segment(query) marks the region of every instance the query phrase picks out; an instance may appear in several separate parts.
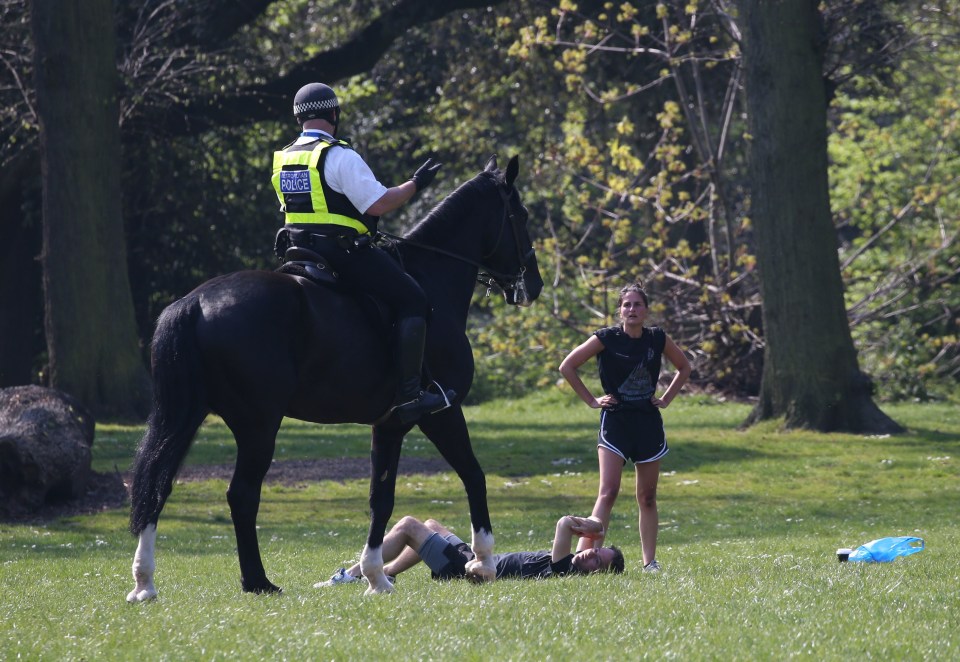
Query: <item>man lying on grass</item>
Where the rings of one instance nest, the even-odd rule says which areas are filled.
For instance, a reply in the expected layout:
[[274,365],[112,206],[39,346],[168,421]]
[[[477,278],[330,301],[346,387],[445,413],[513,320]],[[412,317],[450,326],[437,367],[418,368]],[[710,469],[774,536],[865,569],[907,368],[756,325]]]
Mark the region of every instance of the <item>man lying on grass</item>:
[[[590,548],[575,554],[571,553],[573,536],[588,538],[603,538],[603,525],[598,519],[566,515],[557,521],[552,551],[516,552],[494,555],[497,579],[509,578],[539,579],[570,574],[589,574],[597,572],[623,573],[625,557],[617,547]],[[475,557],[468,545],[436,520],[430,519],[423,522],[411,516],[404,516],[384,537],[382,548],[385,574],[392,579],[422,561],[431,569],[433,578],[439,580],[465,577],[465,565]],[[327,581],[315,584],[316,588],[363,580],[358,562],[348,569],[341,568]]]

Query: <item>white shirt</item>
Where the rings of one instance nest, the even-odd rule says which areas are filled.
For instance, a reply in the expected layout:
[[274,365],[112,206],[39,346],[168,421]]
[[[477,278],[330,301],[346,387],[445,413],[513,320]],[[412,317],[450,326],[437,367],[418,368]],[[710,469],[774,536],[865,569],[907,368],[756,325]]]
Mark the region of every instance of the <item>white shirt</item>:
[[[364,213],[387,192],[388,188],[378,181],[369,167],[355,150],[343,149],[328,149],[324,166],[324,178],[331,189],[346,196],[358,211]],[[334,137],[325,132],[317,129],[310,129],[303,132],[294,144],[303,144],[313,141],[319,136]]]

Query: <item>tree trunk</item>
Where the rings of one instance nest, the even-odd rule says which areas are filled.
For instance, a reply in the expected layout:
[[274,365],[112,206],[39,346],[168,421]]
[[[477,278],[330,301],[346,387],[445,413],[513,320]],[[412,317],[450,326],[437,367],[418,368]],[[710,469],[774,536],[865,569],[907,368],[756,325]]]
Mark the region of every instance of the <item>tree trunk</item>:
[[149,383],[140,353],[127,270],[121,199],[121,148],[118,122],[116,48],[112,0],[33,0],[31,21],[35,50],[35,84],[40,127],[43,233],[42,261],[45,309],[45,328],[50,364],[50,385],[74,396],[99,416],[140,417],[149,407]]
[[44,349],[41,335],[38,331],[42,326],[41,268],[37,258],[40,253],[40,226],[35,216],[24,211],[24,190],[39,177],[39,164],[22,155],[9,165],[0,176],[0,209],[5,210],[0,219],[0,388],[30,384],[35,381],[33,360]]
[[903,430],[872,403],[870,379],[860,372],[848,324],[829,198],[827,148],[827,105],[825,81],[822,75],[822,37],[816,0],[746,0],[743,4],[745,17],[744,54],[750,132],[752,137],[750,167],[752,211],[763,302],[763,320],[766,343],[760,400],[749,421],[784,416],[786,426],[831,431],[893,432]]

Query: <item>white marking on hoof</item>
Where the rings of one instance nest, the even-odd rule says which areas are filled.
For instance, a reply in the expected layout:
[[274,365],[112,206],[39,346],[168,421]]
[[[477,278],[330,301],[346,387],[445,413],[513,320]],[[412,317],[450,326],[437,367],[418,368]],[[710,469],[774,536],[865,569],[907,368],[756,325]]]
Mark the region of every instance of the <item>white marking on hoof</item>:
[[132,603],[149,601],[157,597],[158,592],[154,585],[156,525],[150,524],[144,528],[140,535],[132,567],[132,572],[135,582],[135,587],[127,596],[127,601]]
[[465,571],[467,579],[478,583],[493,582],[496,578],[496,569],[491,560],[486,564],[474,558],[465,565]]
[[157,598],[157,590],[152,586],[151,586],[143,590],[138,591],[137,589],[132,590],[126,597],[128,603],[146,602]]
[[388,594],[394,592],[394,585],[383,575],[383,583],[370,581],[368,586],[364,593],[366,595]]
[[474,553],[475,558],[466,564],[465,569],[467,578],[473,581],[482,582],[494,581],[496,577],[496,568],[493,558],[494,537],[492,533],[484,530],[473,530],[473,534],[471,548]]
[[383,570],[382,547],[371,548],[365,544],[360,561],[361,573],[367,580],[369,585],[364,594],[368,595],[392,593],[394,589],[393,585],[387,578]]

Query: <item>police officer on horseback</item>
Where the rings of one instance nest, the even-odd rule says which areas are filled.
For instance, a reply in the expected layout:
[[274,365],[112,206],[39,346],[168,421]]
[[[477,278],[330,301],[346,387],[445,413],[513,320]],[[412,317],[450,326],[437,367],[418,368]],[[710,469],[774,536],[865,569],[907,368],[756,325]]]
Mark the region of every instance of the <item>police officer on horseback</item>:
[[322,256],[340,276],[344,284],[358,292],[375,296],[391,307],[396,316],[398,364],[400,379],[394,406],[401,421],[410,422],[449,406],[452,393],[438,394],[422,389],[422,367],[429,302],[419,284],[400,267],[397,262],[372,243],[381,214],[397,209],[432,182],[441,164],[429,159],[404,183],[389,189],[378,181],[369,167],[347,142],[336,138],[341,108],[333,89],[322,83],[310,83],[299,90],[294,97],[293,112],[303,131],[296,140],[274,154],[272,181],[285,215],[284,243],[308,249]]

